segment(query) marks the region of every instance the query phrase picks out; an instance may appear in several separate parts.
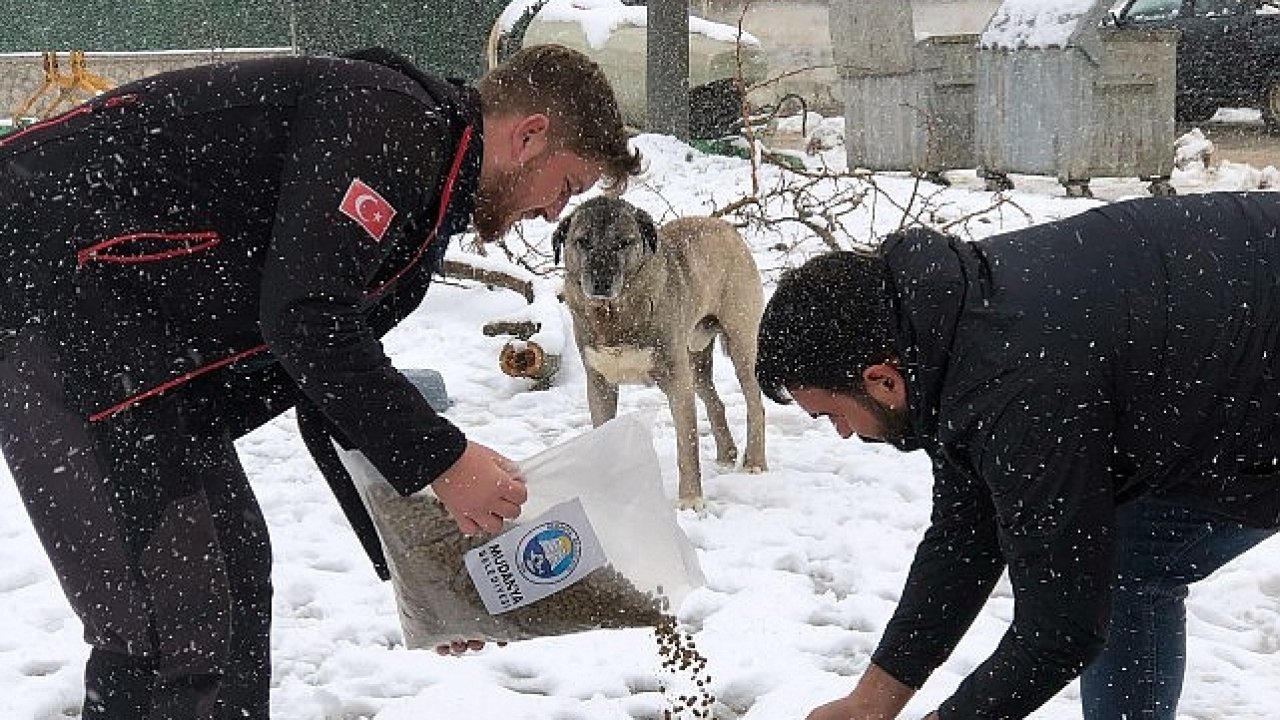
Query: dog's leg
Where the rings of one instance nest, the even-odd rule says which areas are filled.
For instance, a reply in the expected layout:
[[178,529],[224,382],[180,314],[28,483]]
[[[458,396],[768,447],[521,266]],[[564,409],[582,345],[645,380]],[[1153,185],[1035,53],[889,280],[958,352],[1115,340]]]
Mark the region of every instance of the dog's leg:
[[738,451],[726,418],[725,407],[713,384],[713,345],[707,345],[703,350],[690,352],[690,359],[693,372],[693,380],[696,393],[705,406],[717,449],[717,462],[722,465],[731,467],[736,463]]
[[618,398],[618,386],[610,382],[589,366],[586,366],[587,390],[588,405],[593,427],[597,427],[614,418],[617,412]]
[[703,505],[700,471],[696,406],[693,388],[691,367],[682,359],[675,362],[670,374],[656,378],[659,386],[665,394],[672,414],[676,440],[678,477],[679,505],[682,509],[701,509]]
[[765,422],[762,395],[755,373],[756,350],[754,327],[748,337],[741,337],[737,334],[731,335],[727,332],[722,336],[726,352],[732,361],[747,405],[747,436],[742,468],[748,472],[761,472],[767,470],[765,446]]

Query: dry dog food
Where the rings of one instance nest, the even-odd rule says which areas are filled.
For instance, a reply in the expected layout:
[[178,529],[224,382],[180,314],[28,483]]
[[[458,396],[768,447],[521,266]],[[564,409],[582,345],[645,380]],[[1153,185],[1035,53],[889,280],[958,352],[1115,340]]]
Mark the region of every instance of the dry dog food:
[[[692,636],[680,628],[675,618],[669,615],[664,615],[655,629],[655,637],[663,669],[669,680],[660,687],[670,707],[663,712],[663,720],[683,720],[690,718],[700,720],[711,718],[716,699],[710,689],[711,677],[707,669],[707,660],[697,648]],[[680,687],[674,688],[677,683]]]
[[402,497],[387,484],[364,487],[366,498],[387,551],[407,646],[412,648],[433,647],[454,639],[508,641],[565,634],[601,628],[657,627],[664,617],[664,601],[659,595],[640,591],[611,566],[606,566],[550,597],[496,616],[488,613],[464,566],[463,555],[486,540],[463,536],[440,502],[427,494]]
[[663,720],[710,719],[715,698],[711,691],[706,658],[699,652],[691,635],[681,629],[659,587],[654,593],[642,592],[610,565],[600,568],[578,582],[547,598],[496,616],[489,614],[464,566],[463,555],[487,540],[463,536],[440,502],[427,494],[403,497],[386,484],[365,486],[366,498],[386,548],[406,643],[409,648],[431,648],[455,639],[509,641],[608,628],[652,628],[664,677],[661,688],[669,707],[663,712]]

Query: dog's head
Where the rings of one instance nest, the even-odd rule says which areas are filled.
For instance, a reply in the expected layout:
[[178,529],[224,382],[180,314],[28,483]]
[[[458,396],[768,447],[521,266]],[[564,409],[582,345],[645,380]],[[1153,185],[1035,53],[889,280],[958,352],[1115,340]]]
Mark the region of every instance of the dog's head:
[[577,284],[587,298],[598,299],[618,298],[627,279],[658,249],[657,227],[650,215],[627,202],[616,198],[600,196],[583,203],[570,215],[560,222],[552,237],[552,247],[557,264],[563,251],[567,282]]

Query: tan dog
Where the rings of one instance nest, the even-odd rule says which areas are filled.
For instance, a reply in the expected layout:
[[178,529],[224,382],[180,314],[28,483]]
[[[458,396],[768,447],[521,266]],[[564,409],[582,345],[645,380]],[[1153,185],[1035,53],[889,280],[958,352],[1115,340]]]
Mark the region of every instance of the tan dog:
[[575,338],[587,373],[587,398],[593,424],[599,425],[616,416],[619,384],[655,382],[667,397],[676,430],[680,506],[701,507],[702,499],[695,392],[706,407],[721,465],[734,465],[738,450],[727,424],[724,405],[712,384],[713,341],[718,334],[734,365],[748,408],[744,470],[756,472],[766,469],[763,402],[754,374],[758,325],[764,304],[760,277],[749,249],[736,229],[722,220],[705,217],[678,218],[657,229],[650,215],[623,200],[601,196],[585,202],[557,226],[552,243],[557,263],[563,250],[565,265],[565,300],[573,318]]

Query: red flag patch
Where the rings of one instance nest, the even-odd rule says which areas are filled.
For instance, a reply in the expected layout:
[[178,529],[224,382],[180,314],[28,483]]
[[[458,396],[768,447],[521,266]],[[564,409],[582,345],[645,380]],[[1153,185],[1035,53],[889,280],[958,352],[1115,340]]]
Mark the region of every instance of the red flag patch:
[[379,193],[359,179],[353,179],[344,196],[339,207],[340,212],[357,222],[375,241],[381,241],[397,211]]

